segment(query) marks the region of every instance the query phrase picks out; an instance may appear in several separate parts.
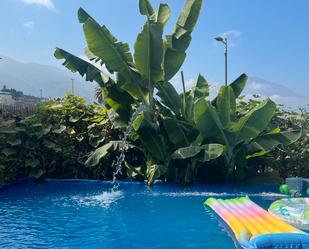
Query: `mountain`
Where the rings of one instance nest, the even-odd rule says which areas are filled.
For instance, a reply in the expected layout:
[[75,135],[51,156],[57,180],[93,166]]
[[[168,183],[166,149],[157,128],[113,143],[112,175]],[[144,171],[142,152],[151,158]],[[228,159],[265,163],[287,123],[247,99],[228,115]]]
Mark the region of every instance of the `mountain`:
[[[309,103],[309,96],[303,95],[297,93],[291,89],[283,85],[265,80],[261,78],[257,77],[249,77],[247,84],[243,92],[246,98],[244,99],[248,99],[254,95],[258,95],[264,98],[270,98],[278,104],[282,104],[293,109],[296,109],[300,107],[308,107]],[[180,75],[178,74],[170,81],[175,87],[178,92],[182,92],[182,87]],[[213,98],[218,94],[219,89],[222,84],[216,83],[210,83],[211,87],[210,88],[210,97]],[[186,85],[186,89],[190,89],[195,83],[196,79],[193,78],[186,80],[185,85]]]
[[262,79],[258,77],[249,77],[247,86],[244,91],[244,95],[250,96],[254,94],[257,94],[263,97],[268,97],[275,101],[275,102],[292,108],[305,107],[309,105],[309,96],[299,94],[287,87],[277,83],[272,82]]
[[68,70],[64,68],[46,65],[42,65],[37,63],[26,63],[20,62],[8,57],[0,55],[1,60],[0,61],[0,89],[5,85],[9,88],[14,88],[22,91],[26,94],[39,97],[40,95],[40,90],[41,88],[43,97],[51,98],[56,97],[63,96],[66,92],[71,91],[71,78],[74,78],[74,93],[83,97],[88,101],[94,100],[94,89],[96,85],[95,83],[85,82],[77,73],[73,74]]
[[[71,78],[75,78],[75,94],[82,96],[88,101],[94,100],[94,89],[96,85],[95,83],[86,82],[76,73],[74,74],[65,68],[38,64],[36,63],[26,63],[20,62],[5,56],[0,56],[2,59],[0,62],[0,89],[5,85],[9,88],[15,88],[16,90],[20,90],[27,94],[35,96],[40,96],[40,88],[43,92],[43,97],[56,97],[63,96],[66,92],[71,91]],[[269,97],[276,102],[293,108],[309,106],[309,96],[302,95],[295,92],[291,89],[285,86],[256,77],[249,77],[248,84],[243,93],[248,97],[257,94],[263,97]],[[176,88],[180,93],[182,90],[180,75],[177,75],[171,81]],[[211,96],[216,96],[220,85],[212,84],[211,92]],[[186,81],[186,88],[189,89],[197,79],[190,79]]]

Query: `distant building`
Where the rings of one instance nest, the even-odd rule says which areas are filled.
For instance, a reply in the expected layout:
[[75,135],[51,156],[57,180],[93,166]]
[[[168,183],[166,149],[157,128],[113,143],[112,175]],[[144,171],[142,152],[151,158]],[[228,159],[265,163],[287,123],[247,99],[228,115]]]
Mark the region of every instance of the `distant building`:
[[0,91],[0,104],[7,105],[14,105],[15,103],[15,101],[12,95],[10,94],[12,93]]
[[43,99],[33,96],[29,95],[25,95],[22,91],[19,91],[13,88],[7,88],[5,84],[2,89],[1,91],[0,89],[0,105],[11,106],[21,106],[19,107],[25,106],[23,107],[35,106],[41,102],[42,100]]

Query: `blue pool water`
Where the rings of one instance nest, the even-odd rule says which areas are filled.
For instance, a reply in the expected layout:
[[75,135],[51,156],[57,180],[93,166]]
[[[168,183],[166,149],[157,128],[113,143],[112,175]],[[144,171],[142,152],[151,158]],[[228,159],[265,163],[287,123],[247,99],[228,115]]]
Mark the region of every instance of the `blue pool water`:
[[230,197],[248,195],[260,205],[266,208],[275,200],[281,197],[277,192],[275,187],[244,187],[237,189],[226,186],[213,186],[197,185],[185,188],[170,184],[159,184],[149,188],[141,183],[120,183],[118,190],[112,191],[112,182],[65,180],[67,181],[47,180],[39,184],[30,183],[13,186],[0,191],[0,248],[115,248],[196,248],[219,249],[231,249],[235,248],[234,242],[228,235],[224,227],[210,210],[204,210],[203,201],[209,197]]

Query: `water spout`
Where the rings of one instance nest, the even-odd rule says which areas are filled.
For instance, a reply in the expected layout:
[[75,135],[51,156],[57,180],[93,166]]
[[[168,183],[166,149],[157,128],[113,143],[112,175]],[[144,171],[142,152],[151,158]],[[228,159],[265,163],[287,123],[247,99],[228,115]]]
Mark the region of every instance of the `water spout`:
[[138,107],[134,111],[124,132],[124,135],[119,145],[120,154],[119,155],[113,163],[113,168],[114,166],[115,170],[113,173],[113,189],[111,190],[115,191],[118,190],[119,184],[117,181],[117,176],[118,174],[122,174],[121,169],[122,171],[122,165],[125,160],[125,154],[126,152],[129,148],[128,138],[131,133],[132,129],[132,126],[134,121],[140,113],[146,110],[147,110],[147,106],[146,106],[142,104]]

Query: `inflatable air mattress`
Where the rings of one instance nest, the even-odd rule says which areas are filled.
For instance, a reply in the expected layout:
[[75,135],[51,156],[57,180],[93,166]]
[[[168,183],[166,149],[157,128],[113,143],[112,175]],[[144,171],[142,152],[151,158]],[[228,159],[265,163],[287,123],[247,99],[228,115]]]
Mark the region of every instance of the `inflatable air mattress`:
[[206,200],[204,204],[208,206],[220,216],[231,229],[236,239],[241,246],[246,249],[285,249],[289,248],[298,249],[309,249],[309,235],[302,231],[282,221],[278,218],[272,215],[253,202],[247,197],[239,197],[241,198],[229,199],[220,199],[210,198]]

